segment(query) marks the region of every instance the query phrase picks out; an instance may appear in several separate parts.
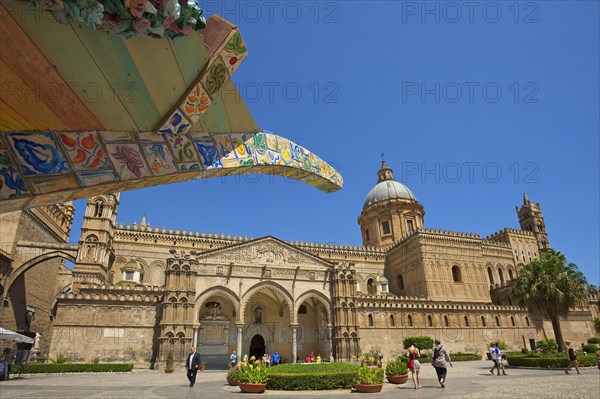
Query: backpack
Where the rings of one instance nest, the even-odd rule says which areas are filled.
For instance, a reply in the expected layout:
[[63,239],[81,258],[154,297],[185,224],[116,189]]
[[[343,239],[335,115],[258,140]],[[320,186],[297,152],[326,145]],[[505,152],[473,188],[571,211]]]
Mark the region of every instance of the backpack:
[[433,354],[433,358],[434,360],[438,358],[440,354],[441,350],[441,345],[439,348],[437,347],[434,349]]

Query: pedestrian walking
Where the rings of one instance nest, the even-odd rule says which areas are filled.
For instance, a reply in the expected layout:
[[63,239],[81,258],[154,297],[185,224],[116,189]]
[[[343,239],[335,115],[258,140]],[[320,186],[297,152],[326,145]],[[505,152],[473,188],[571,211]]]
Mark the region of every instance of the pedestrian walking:
[[192,345],[190,354],[188,355],[186,363],[187,377],[190,382],[190,387],[194,386],[198,369],[201,363],[201,359],[200,354],[196,352],[196,348]]
[[569,374],[569,372],[573,367],[577,370],[577,374],[581,374],[579,369],[578,364],[574,350],[571,346],[571,341],[566,340],[568,341],[565,341],[569,363],[568,367],[565,371],[566,374]]
[[445,388],[445,385],[447,373],[447,368],[448,364],[453,367],[450,356],[445,348],[441,344],[441,340],[435,340],[435,346],[432,352],[431,363],[435,369],[441,388]]
[[501,357],[500,350],[498,346],[498,345],[497,341],[496,343],[492,343],[489,349],[489,352],[492,359],[494,365],[493,366],[490,370],[490,372],[493,376],[495,368],[497,371],[497,375],[500,375],[501,363]]
[[420,363],[418,359],[420,356],[420,350],[413,345],[415,344],[411,342],[408,351],[408,356],[409,360],[408,363],[408,367],[411,372],[412,378],[414,385],[414,389],[419,389],[423,387],[420,384],[419,371],[420,373]]

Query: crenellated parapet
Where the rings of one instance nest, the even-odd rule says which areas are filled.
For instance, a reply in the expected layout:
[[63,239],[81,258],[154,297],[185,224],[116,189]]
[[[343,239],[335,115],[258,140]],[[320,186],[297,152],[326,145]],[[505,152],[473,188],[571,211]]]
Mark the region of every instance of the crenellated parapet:
[[535,237],[533,233],[529,231],[510,228],[505,228],[484,238],[485,241],[494,242],[505,242],[505,238],[507,234],[511,234],[526,237],[530,237],[534,238]]

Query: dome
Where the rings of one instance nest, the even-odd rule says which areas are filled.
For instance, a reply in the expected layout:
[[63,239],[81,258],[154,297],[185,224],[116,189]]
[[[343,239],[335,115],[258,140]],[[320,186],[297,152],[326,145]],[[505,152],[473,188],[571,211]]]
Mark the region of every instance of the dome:
[[366,196],[363,206],[363,210],[372,204],[381,201],[393,199],[407,199],[416,201],[416,198],[410,189],[403,184],[395,180],[393,176],[393,172],[391,168],[387,167],[385,160],[382,160],[382,166],[378,173],[378,182]]
[[144,270],[143,267],[140,262],[137,261],[133,259],[125,263],[125,265],[121,267],[121,271],[138,271],[143,274]]
[[388,279],[385,277],[378,274],[373,282],[382,284],[380,283],[386,284],[388,283]]
[[416,200],[416,198],[410,189],[401,183],[394,180],[385,180],[376,184],[367,195],[363,205],[363,209],[367,208],[368,206],[377,202],[392,199],[405,199]]

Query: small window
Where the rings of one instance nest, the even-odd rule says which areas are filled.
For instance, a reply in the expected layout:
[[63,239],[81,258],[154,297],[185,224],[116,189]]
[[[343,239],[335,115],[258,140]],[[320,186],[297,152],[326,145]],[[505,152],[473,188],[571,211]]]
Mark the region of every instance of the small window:
[[395,323],[394,316],[392,315],[390,315],[389,322],[390,320],[390,325],[391,327],[395,327]]
[[382,222],[382,227],[383,235],[387,235],[391,234],[390,222],[389,221],[386,221]]
[[494,283],[493,272],[491,268],[492,267],[488,267],[487,269],[488,273],[488,277],[490,285],[493,285]]
[[427,319],[428,325],[428,327],[432,327],[433,325],[432,319],[431,315],[428,315]]
[[307,314],[307,309],[306,305],[300,305],[298,310],[298,314]]
[[513,316],[511,316],[511,324],[513,327],[516,326],[515,320]]
[[469,327],[469,321],[467,316],[464,316],[464,327]]
[[366,242],[369,242],[370,240],[370,236],[369,231],[367,228],[365,231],[365,238]]
[[447,316],[444,316],[444,325],[445,327],[449,327],[449,321]]
[[374,294],[375,292],[375,287],[373,285],[373,279],[371,278],[367,280],[367,293],[370,294]]
[[481,325],[484,327],[486,327],[486,321],[484,316],[481,316]]
[[398,290],[400,290],[404,289],[403,275],[398,275],[397,278],[397,282]]
[[411,220],[407,220],[407,229],[409,234],[412,234],[414,231],[414,222]]
[[512,269],[508,269],[509,280],[510,279],[511,281],[514,277]]
[[502,270],[499,267],[498,272],[499,278],[500,280],[500,284],[503,285],[504,285],[504,278]]
[[374,326],[373,317],[370,313],[368,316],[368,326],[372,327]]
[[126,271],[125,274],[125,280],[130,281],[132,281],[134,278],[134,272],[132,271]]
[[452,271],[453,281],[456,282],[462,282],[462,278],[460,268],[456,265],[452,267]]
[[500,321],[498,316],[495,316],[495,322],[497,327],[501,326],[500,325]]
[[408,315],[407,319],[407,323],[409,327],[412,327],[413,325],[413,320],[411,315]]
[[115,272],[114,271],[110,271],[112,272],[109,272],[108,277],[108,282],[109,284],[113,284],[114,280],[114,276]]
[[525,320],[526,326],[530,326],[530,322],[528,317],[526,315]]

